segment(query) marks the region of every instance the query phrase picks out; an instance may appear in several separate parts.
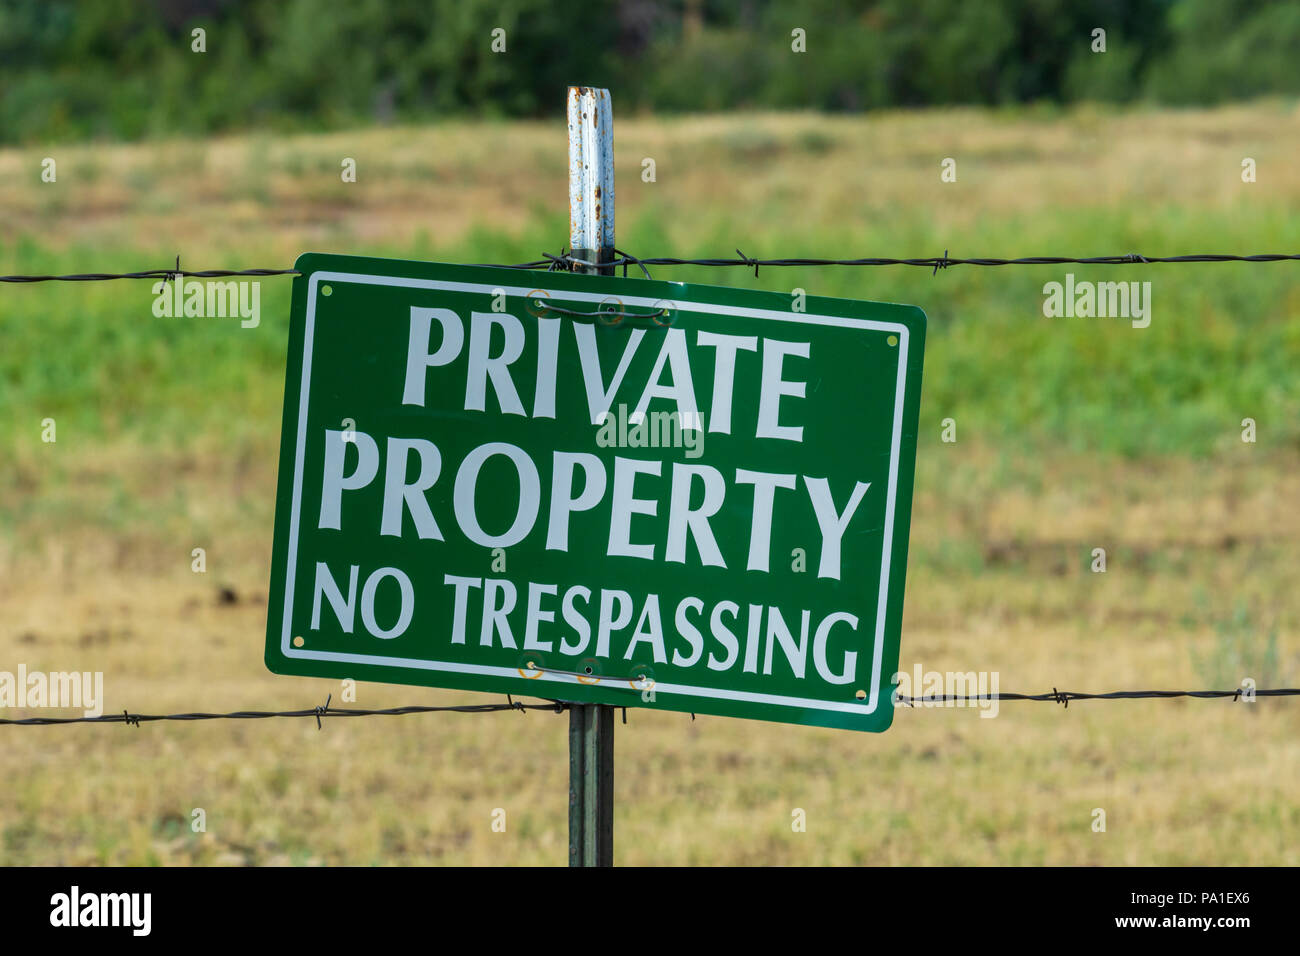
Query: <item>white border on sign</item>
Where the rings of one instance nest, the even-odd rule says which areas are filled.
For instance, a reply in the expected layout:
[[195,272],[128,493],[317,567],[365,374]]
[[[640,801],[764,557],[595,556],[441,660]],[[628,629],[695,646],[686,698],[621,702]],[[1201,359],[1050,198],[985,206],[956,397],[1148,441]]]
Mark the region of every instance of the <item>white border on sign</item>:
[[[608,298],[608,294],[495,285],[320,271],[311,276],[308,289],[288,547],[281,652],[286,657],[394,667],[518,679],[519,668],[433,661],[378,655],[298,649],[291,646],[292,614],[297,557],[317,290],[322,281],[430,289],[472,293],[503,289],[507,295],[525,297],[534,291],[550,291],[563,300],[599,303]],[[899,335],[899,374],[897,378],[880,581],[876,618],[871,689],[867,702],[839,702],[655,682],[654,692],[865,715],[873,713],[878,706],[891,561],[910,331],[902,324],[833,316],[798,314],[695,302],[673,302],[680,311],[893,332]],[[663,302],[662,297],[629,297],[619,297],[625,306],[655,308]],[[592,685],[572,675],[543,671],[535,680]]]

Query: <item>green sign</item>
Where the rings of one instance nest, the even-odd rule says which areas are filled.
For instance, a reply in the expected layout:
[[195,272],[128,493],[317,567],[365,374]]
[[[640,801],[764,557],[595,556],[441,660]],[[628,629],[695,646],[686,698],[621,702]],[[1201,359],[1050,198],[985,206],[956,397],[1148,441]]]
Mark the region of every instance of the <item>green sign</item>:
[[888,728],[902,614],[925,320],[915,307],[631,279],[309,254],[300,257],[293,291],[266,654],[274,673],[424,685],[877,731]]

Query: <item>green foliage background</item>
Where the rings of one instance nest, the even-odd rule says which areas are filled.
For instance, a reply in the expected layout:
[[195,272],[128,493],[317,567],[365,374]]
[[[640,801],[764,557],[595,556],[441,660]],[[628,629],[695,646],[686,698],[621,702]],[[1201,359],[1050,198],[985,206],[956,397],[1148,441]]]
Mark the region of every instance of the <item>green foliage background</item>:
[[[253,127],[316,128],[461,114],[552,115],[560,106],[556,91],[573,82],[610,87],[622,110],[686,111],[760,107],[847,110],[944,104],[1150,100],[1180,105],[1300,91],[1293,53],[1300,44],[1300,5],[1290,0],[1007,0],[597,0],[586,8],[532,0],[0,0],[0,143],[103,136],[130,139],[167,133],[196,133]],[[791,70],[791,35],[804,29],[807,49]],[[191,52],[191,30],[206,30],[206,53]],[[1092,30],[1106,29],[1106,53],[1092,53]],[[492,52],[492,33],[505,29],[506,52]]]

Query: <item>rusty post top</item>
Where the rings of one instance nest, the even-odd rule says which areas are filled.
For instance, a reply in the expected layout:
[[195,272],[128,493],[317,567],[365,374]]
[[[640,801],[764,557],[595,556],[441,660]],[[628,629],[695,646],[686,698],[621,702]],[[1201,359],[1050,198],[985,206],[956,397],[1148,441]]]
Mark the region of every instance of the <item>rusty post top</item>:
[[606,261],[614,259],[614,186],[612,124],[612,101],[608,90],[578,86],[569,87],[567,101],[569,154],[570,246],[576,256],[593,261]]

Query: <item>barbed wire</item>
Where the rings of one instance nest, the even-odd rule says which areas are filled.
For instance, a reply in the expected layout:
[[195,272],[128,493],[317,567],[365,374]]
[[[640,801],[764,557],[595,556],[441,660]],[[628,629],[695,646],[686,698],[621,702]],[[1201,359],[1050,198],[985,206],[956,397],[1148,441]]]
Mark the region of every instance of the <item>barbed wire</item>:
[[494,713],[508,711],[527,712],[531,710],[543,710],[555,713],[563,713],[570,705],[564,702],[548,700],[544,703],[528,703],[513,700],[512,695],[507,695],[507,702],[443,706],[413,705],[377,709],[343,708],[331,706],[332,695],[328,695],[325,705],[306,709],[279,711],[240,711],[220,713],[197,712],[170,714],[138,714],[124,710],[121,714],[107,714],[95,716],[6,718],[0,719],[0,725],[23,726],[63,725],[81,723],[118,723],[137,726],[144,722],[172,721],[249,720],[276,718],[316,718],[320,730],[322,717],[404,716],[414,714],[450,712],[468,714]]
[[1058,703],[1067,708],[1070,700],[1116,700],[1189,698],[1194,699],[1216,699],[1249,700],[1254,697],[1277,697],[1300,696],[1300,688],[1252,689],[1241,687],[1234,690],[1178,690],[1166,691],[1156,690],[1118,691],[1098,693],[1059,691],[1054,687],[1050,693],[1036,694],[1004,693],[993,693],[986,695],[934,695],[911,697],[896,693],[890,698],[898,704],[910,707],[920,704],[951,703],[977,703],[993,701],[1029,701]]
[[74,282],[128,279],[149,279],[172,280],[178,276],[185,277],[208,278],[245,276],[256,277],[274,277],[287,275],[296,276],[302,274],[293,269],[251,269],[229,270],[179,271],[172,269],[156,269],[138,272],[113,274],[97,273],[54,275],[12,275],[0,276],[0,282],[21,283],[32,283],[52,281],[70,281]]
[[947,249],[942,256],[914,258],[875,257],[853,258],[754,258],[736,249],[736,258],[691,258],[663,257],[641,258],[620,252],[613,260],[599,264],[578,258],[567,252],[559,255],[543,253],[544,259],[509,267],[525,269],[564,269],[606,267],[623,267],[625,276],[628,266],[693,266],[754,268],[756,277],[760,267],[881,266],[907,266],[930,268],[932,272],[960,265],[986,266],[1033,265],[1109,265],[1244,262],[1256,263],[1300,260],[1300,254],[1267,253],[1246,255],[1207,253],[1172,256],[1147,256],[1136,253],[1087,257],[1042,256],[1011,258],[982,257],[972,258],[950,257]]
[[[1137,253],[1085,257],[1043,256],[1012,258],[982,257],[951,257],[946,249],[942,256],[911,258],[877,257],[849,258],[754,258],[737,249],[735,257],[709,258],[654,257],[642,258],[618,251],[612,260],[599,263],[577,257],[568,252],[557,254],[542,253],[543,258],[524,263],[506,264],[477,263],[482,266],[527,270],[570,271],[597,268],[622,268],[626,276],[628,266],[638,266],[649,277],[648,266],[742,267],[754,269],[757,276],[760,267],[885,266],[906,266],[929,268],[933,272],[961,265],[984,266],[1183,264],[1236,262],[1259,263],[1300,260],[1300,254],[1269,253],[1248,255],[1205,253],[1170,256],[1149,256]],[[296,276],[302,274],[294,269],[259,268],[191,271],[179,269],[179,260],[176,267],[127,273],[92,273],[53,275],[0,275],[0,282],[31,283],[54,281],[97,281],[127,279],[148,279],[258,277]]]
[[[569,710],[575,704],[559,700],[525,703],[507,695],[507,702],[443,706],[413,705],[374,709],[333,707],[331,694],[323,706],[295,710],[273,711],[196,712],[169,714],[118,713],[93,716],[0,718],[0,726],[43,726],[88,723],[124,724],[129,726],[166,721],[251,720],[277,718],[315,718],[320,730],[323,717],[403,716],[432,713],[482,714],[514,711],[524,713],[536,710],[559,714]],[[944,704],[986,704],[993,701],[1025,701],[1058,703],[1067,708],[1070,701],[1095,700],[1174,699],[1180,698],[1248,700],[1252,698],[1300,696],[1300,688],[1213,690],[1146,690],[1093,693],[1053,690],[1043,694],[995,693],[984,695],[935,695],[912,697],[896,693],[890,696],[895,705],[911,707]],[[626,724],[626,706],[616,704],[608,706],[623,710]],[[573,677],[592,677],[574,672]],[[547,673],[570,673],[548,669]]]

